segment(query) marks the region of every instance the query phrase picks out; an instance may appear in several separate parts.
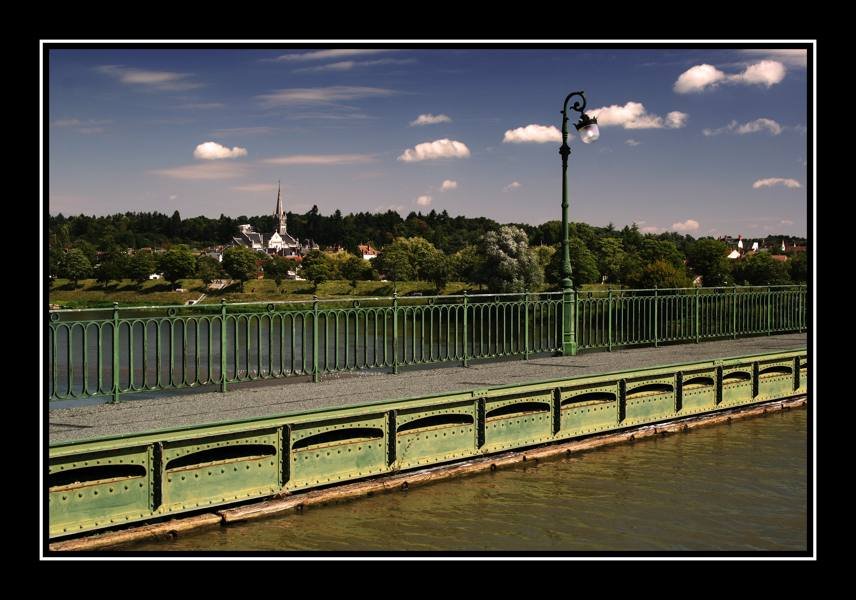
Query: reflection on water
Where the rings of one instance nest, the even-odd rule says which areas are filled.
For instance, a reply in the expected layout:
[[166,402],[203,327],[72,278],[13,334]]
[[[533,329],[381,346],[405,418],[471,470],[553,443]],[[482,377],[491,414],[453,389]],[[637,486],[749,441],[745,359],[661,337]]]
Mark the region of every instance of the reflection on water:
[[599,449],[568,458],[448,480],[402,492],[383,494],[257,521],[185,535],[167,542],[149,542],[127,547],[131,550],[221,550],[327,550],[338,551],[371,550],[635,551],[729,550],[740,551],[806,550],[807,531],[807,410],[793,410],[634,443]]

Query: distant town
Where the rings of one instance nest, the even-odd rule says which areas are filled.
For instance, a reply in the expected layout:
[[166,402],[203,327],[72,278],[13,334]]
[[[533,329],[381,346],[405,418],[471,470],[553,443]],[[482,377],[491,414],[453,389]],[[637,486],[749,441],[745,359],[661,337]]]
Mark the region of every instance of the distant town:
[[[271,294],[288,295],[287,281],[306,282],[315,294],[325,282],[342,282],[332,295],[357,295],[358,282],[410,283],[413,288],[437,294],[465,289],[499,292],[558,290],[561,268],[561,222],[552,220],[540,225],[502,224],[486,218],[451,217],[447,212],[411,213],[404,219],[396,212],[321,215],[316,207],[303,214],[287,213],[279,190],[272,215],[182,219],[177,210],[170,216],[159,213],[127,213],[101,217],[56,215],[49,218],[49,270],[53,301],[62,302],[60,291],[101,290],[100,300],[110,299],[102,293],[111,290],[188,293],[188,303],[225,293],[246,294],[248,281],[267,280],[275,287],[261,287]],[[642,234],[635,223],[619,229],[571,222],[569,244],[574,284],[579,288],[608,285],[621,288],[670,288],[735,285],[780,285],[807,282],[807,240],[782,234],[759,237],[730,236],[698,238],[673,232]],[[204,293],[195,300],[189,286]],[[78,293],[75,305],[85,301]]]

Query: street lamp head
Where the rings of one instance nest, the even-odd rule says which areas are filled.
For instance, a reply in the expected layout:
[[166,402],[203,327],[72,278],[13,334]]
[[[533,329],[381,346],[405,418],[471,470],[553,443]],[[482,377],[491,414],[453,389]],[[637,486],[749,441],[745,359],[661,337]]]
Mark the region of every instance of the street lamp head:
[[579,122],[575,126],[580,136],[581,141],[587,144],[596,141],[599,137],[599,130],[596,117],[590,117],[587,113],[582,113]]

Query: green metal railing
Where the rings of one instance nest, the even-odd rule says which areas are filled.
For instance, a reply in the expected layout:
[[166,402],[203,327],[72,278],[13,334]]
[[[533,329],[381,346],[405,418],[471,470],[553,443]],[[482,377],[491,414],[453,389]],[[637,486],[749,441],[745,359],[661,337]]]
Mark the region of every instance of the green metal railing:
[[562,348],[562,293],[535,294],[457,295],[449,296],[366,298],[350,302],[339,300],[156,307],[50,311],[48,352],[49,368],[49,401],[111,394],[114,402],[127,393],[216,385],[224,392],[233,383],[309,374],[316,382],[322,374],[369,369],[390,369],[395,373],[403,366],[456,362],[467,365],[470,360],[556,352]]
[[576,308],[578,345],[580,349],[612,349],[616,347],[681,342],[698,342],[712,339],[800,331],[806,330],[806,286],[733,287],[669,289],[611,290],[600,292],[581,292],[577,294]]
[[110,395],[115,402],[128,393],[217,385],[224,393],[232,383],[296,376],[310,376],[317,382],[323,374],[385,368],[397,373],[402,366],[457,362],[465,366],[472,360],[561,352],[564,308],[575,311],[578,348],[593,349],[680,342],[805,330],[806,324],[806,288],[792,287],[631,290],[577,293],[573,304],[563,302],[563,293],[469,295],[366,298],[350,302],[338,300],[155,307],[61,310],[48,313],[48,401]]

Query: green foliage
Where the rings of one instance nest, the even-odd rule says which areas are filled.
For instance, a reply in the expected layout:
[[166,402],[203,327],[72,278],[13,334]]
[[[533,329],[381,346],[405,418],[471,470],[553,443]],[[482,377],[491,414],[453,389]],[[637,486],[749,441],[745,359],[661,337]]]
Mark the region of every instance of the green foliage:
[[404,280],[411,280],[445,282],[448,278],[450,269],[446,257],[433,244],[421,237],[402,238],[397,239],[382,250],[374,262],[378,271],[386,274],[388,279],[395,281]]
[[622,267],[626,257],[623,245],[620,239],[612,237],[606,237],[599,240],[598,247],[598,264],[600,272],[607,277],[607,281],[612,282],[621,282]]
[[786,285],[792,283],[787,264],[773,259],[769,253],[760,252],[756,254],[749,254],[734,261],[733,272],[734,280],[742,285]]
[[69,279],[72,283],[75,288],[79,280],[88,278],[92,272],[92,264],[83,251],[77,248],[72,248],[65,253],[59,266],[59,275],[64,278]]
[[118,281],[126,276],[128,261],[128,257],[122,250],[115,250],[108,255],[104,257],[99,265],[94,270],[96,281],[106,287],[107,283],[114,280]]
[[258,263],[260,253],[248,248],[241,246],[234,246],[225,249],[223,253],[223,259],[222,266],[224,270],[231,278],[240,280],[242,290],[245,281],[255,277],[258,270]]
[[274,256],[271,260],[266,263],[264,269],[264,275],[265,279],[272,279],[276,282],[277,286],[281,285],[282,281],[288,277],[288,272],[292,271],[296,272],[298,267],[297,261],[280,256]]
[[[601,283],[601,277],[595,256],[583,243],[580,239],[575,237],[569,239],[569,253],[572,270],[572,280],[576,288],[588,284]],[[562,279],[562,252],[560,247],[553,255],[550,262],[545,270],[545,278],[548,283],[558,286]]]
[[179,279],[188,278],[194,276],[196,265],[196,258],[194,254],[190,249],[183,245],[177,245],[161,255],[158,260],[158,268],[163,274],[165,279],[175,285]]
[[681,252],[673,241],[669,240],[661,240],[651,237],[646,237],[641,242],[639,248],[639,255],[643,262],[649,264],[658,261],[665,261],[677,269],[682,269],[684,265],[684,258]]
[[482,276],[490,291],[497,292],[518,292],[538,290],[543,282],[543,273],[536,256],[529,248],[527,234],[523,229],[515,226],[502,226],[498,232],[492,231],[485,234],[481,250],[484,254],[484,270]]
[[481,274],[484,270],[484,263],[485,259],[484,255],[480,253],[477,246],[473,245],[467,245],[449,258],[449,266],[451,273],[451,277],[454,279],[471,283],[478,283],[482,278]]
[[691,287],[692,283],[683,268],[678,268],[669,262],[661,259],[645,265],[641,270],[641,274],[634,285],[644,289],[659,288],[684,288]]
[[301,263],[301,269],[304,277],[314,284],[316,292],[319,284],[329,280],[337,279],[338,271],[337,265],[335,261],[318,250],[311,250],[303,259]]
[[790,276],[793,282],[798,283],[806,283],[808,274],[807,275],[808,258],[806,252],[795,252],[790,255],[788,262]]
[[354,255],[348,255],[348,257],[341,262],[339,269],[342,277],[353,282],[360,280],[371,280],[375,278],[375,273],[371,262]]
[[196,258],[196,274],[198,278],[202,280],[205,285],[209,284],[215,279],[220,279],[223,275],[223,269],[221,263],[216,259],[210,256],[204,255]]
[[153,274],[157,268],[155,257],[151,252],[143,252],[139,251],[129,258],[126,268],[126,276],[140,284],[148,280],[149,275]]
[[731,259],[727,258],[728,247],[723,242],[709,238],[697,240],[688,250],[688,258],[689,266],[695,274],[702,276],[702,282],[705,287],[712,287],[726,285],[730,282],[731,268]]

